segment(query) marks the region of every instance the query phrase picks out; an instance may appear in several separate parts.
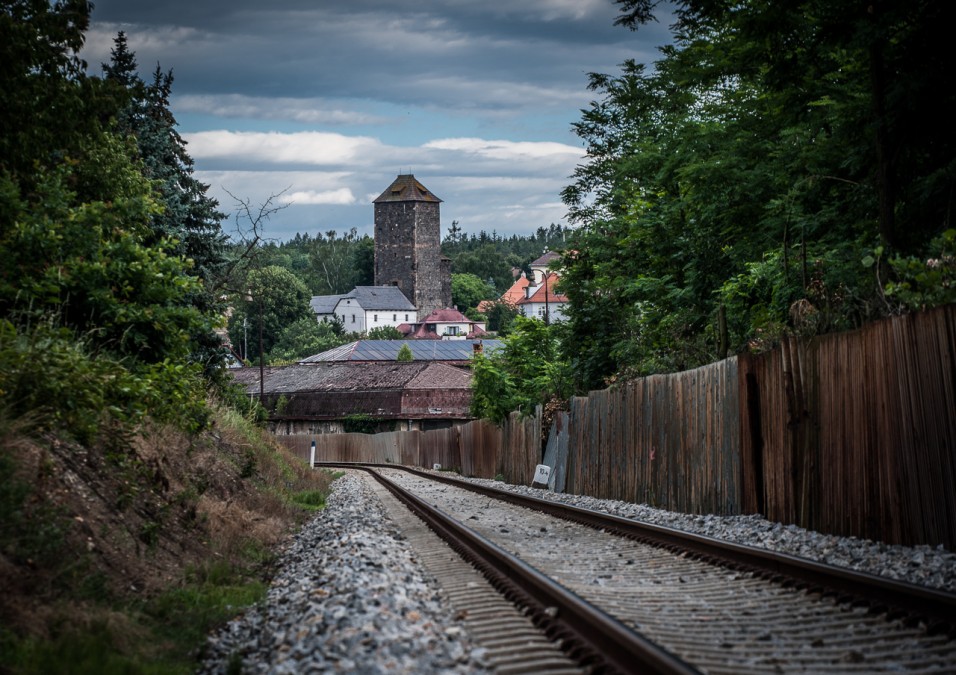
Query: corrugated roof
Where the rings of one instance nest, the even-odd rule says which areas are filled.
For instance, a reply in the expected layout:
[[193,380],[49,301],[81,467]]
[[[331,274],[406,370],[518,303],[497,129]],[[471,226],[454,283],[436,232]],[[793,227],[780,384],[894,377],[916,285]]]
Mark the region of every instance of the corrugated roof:
[[411,174],[399,174],[393,183],[372,203],[417,201],[432,202],[437,203],[443,201],[433,194],[426,188]]
[[404,345],[408,345],[416,361],[442,361],[461,362],[470,360],[473,354],[473,343],[481,341],[486,354],[500,348],[502,344],[500,340],[489,340],[362,340],[338,347],[304,359],[299,363],[306,364],[352,361],[395,361],[399,350]]
[[397,286],[356,286],[350,293],[342,295],[339,300],[350,298],[355,300],[362,309],[367,310],[418,311]]
[[[263,389],[265,394],[286,394],[298,392],[345,392],[411,389],[467,389],[470,384],[471,375],[469,371],[439,363],[419,362],[380,362],[376,363],[326,363],[314,365],[296,365],[265,368]],[[259,367],[248,367],[229,371],[236,381],[244,385],[249,393],[259,393]]]

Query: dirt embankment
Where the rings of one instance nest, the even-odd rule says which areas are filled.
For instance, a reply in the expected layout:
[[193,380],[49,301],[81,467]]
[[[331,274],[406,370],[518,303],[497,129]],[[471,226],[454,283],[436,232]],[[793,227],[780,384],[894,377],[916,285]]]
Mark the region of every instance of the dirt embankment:
[[273,554],[310,512],[295,502],[314,503],[330,481],[327,474],[311,472],[306,465],[284,452],[234,412],[218,410],[213,428],[193,437],[169,428],[151,428],[135,435],[107,432],[94,447],[81,447],[52,436],[31,437],[10,424],[0,434],[0,621],[7,631],[0,641],[49,640],[64,626],[104,620],[104,614],[176,588],[192,574],[215,563],[248,576],[266,577]]

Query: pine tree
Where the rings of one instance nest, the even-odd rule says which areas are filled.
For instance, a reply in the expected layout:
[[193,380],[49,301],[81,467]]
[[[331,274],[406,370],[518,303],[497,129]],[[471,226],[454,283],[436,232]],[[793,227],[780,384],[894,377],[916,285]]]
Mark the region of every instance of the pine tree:
[[[220,314],[224,308],[218,298],[209,291],[209,284],[224,264],[226,237],[220,226],[225,215],[218,211],[218,203],[206,193],[210,187],[195,179],[193,161],[186,150],[186,144],[176,129],[177,124],[169,103],[173,79],[172,71],[163,72],[157,64],[151,84],[144,83],[137,73],[135,55],[129,49],[125,35],[121,31],[114,41],[110,64],[103,64],[105,79],[126,95],[126,105],[115,121],[120,133],[133,138],[146,177],[154,182],[163,211],[154,216],[151,223],[153,243],[171,239],[174,243],[171,252],[191,261],[190,273],[207,285],[192,297],[192,304],[208,318]],[[224,353],[211,322],[202,333],[193,336],[195,345],[193,359],[204,363],[208,374],[223,364]]]

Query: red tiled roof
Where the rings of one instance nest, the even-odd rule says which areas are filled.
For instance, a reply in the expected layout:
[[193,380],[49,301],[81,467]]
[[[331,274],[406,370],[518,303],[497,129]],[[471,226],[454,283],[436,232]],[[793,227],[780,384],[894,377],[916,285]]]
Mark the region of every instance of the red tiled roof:
[[530,297],[519,300],[517,304],[539,303],[552,302],[558,303],[565,302],[569,302],[568,297],[562,293],[555,292],[554,285],[559,281],[559,276],[554,273],[550,273],[546,279]]
[[456,309],[445,308],[435,310],[421,321],[421,323],[470,323],[469,319]]
[[525,293],[524,289],[531,283],[525,276],[520,276],[515,282],[500,298],[501,301],[512,305],[516,304],[525,297]]
[[439,340],[442,338],[434,331],[429,331],[425,323],[422,323],[419,327],[410,337],[413,339],[430,339]]

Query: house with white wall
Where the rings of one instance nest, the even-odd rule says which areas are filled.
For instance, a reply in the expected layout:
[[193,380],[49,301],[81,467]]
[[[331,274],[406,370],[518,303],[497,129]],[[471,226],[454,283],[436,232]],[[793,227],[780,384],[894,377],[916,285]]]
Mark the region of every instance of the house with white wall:
[[447,308],[434,311],[419,322],[415,322],[399,327],[400,331],[410,339],[430,339],[457,340],[474,339],[485,334],[485,323],[480,321],[473,321],[456,309]]
[[542,319],[549,323],[566,320],[567,316],[565,310],[569,300],[566,295],[556,290],[556,286],[560,278],[557,273],[551,272],[541,275],[539,283],[531,283],[525,287],[525,297],[516,303],[519,311],[525,317]]
[[[366,333],[372,329],[389,326],[394,327],[416,320],[417,309],[396,286],[357,286],[350,292],[339,296],[331,313],[340,321],[347,332]],[[313,307],[325,308],[329,303],[321,298],[329,298],[334,296],[316,296],[311,303]],[[318,320],[322,320],[322,316],[317,313]]]

